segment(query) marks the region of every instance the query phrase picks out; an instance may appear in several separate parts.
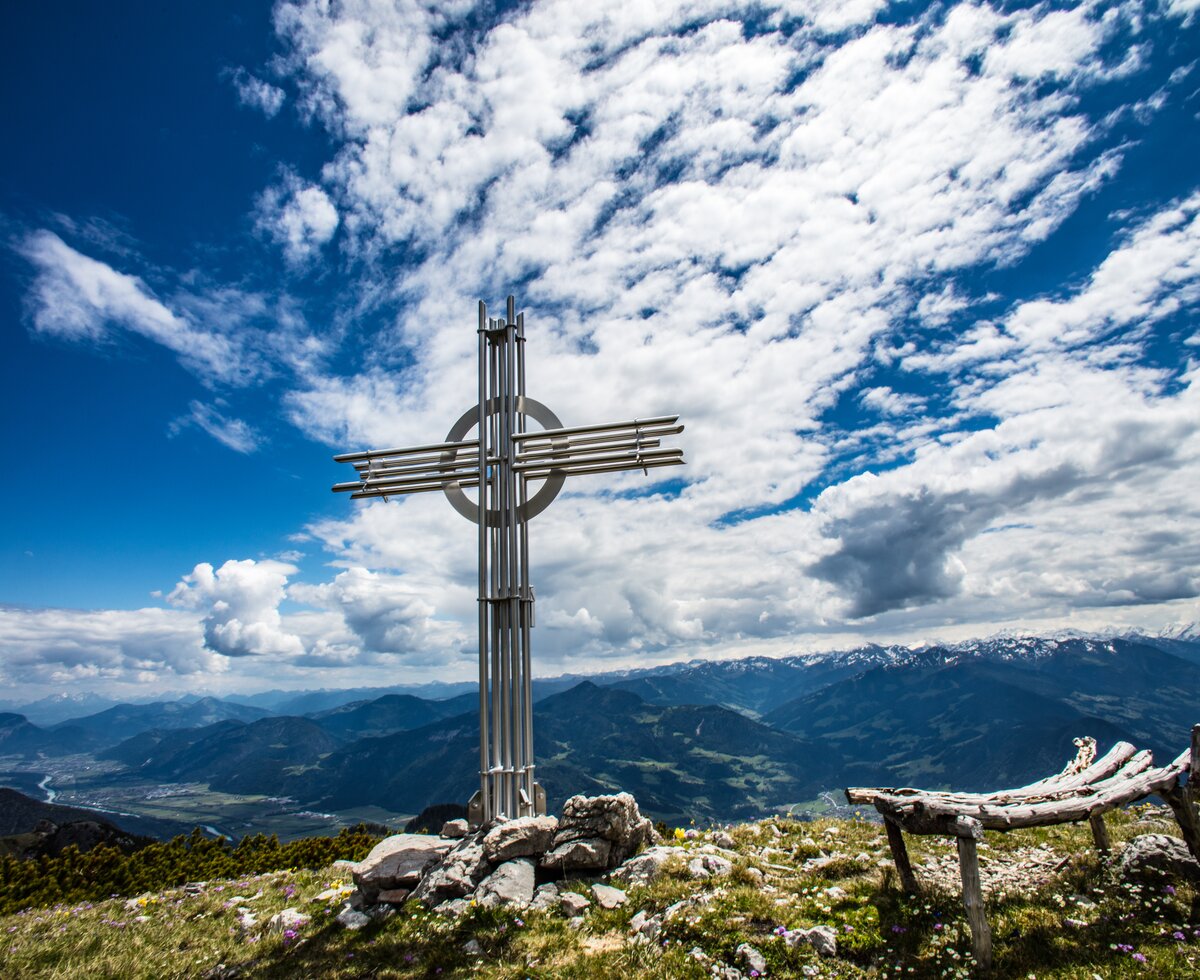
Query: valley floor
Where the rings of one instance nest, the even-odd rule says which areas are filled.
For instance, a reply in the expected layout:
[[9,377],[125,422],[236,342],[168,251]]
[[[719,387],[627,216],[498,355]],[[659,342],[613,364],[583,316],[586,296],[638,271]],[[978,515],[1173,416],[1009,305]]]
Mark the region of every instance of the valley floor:
[[[317,898],[349,880],[344,868],[277,873],[53,909],[31,910],[0,918],[0,972],[6,978],[326,978],[571,978],[832,977],[975,977],[949,841],[912,838],[909,849],[926,890],[920,896],[900,895],[880,825],[855,819],[815,821],[771,820],[730,829],[738,857],[728,877],[694,879],[686,869],[687,852],[705,843],[705,833],[674,835],[682,858],[649,886],[630,888],[626,905],[608,911],[594,906],[574,925],[559,913],[474,908],[458,920],[426,912],[415,903],[357,932],[337,925],[338,897]],[[995,977],[1086,980],[1128,977],[1193,978],[1200,975],[1200,895],[1182,882],[1140,886],[1122,881],[1111,863],[1096,857],[1086,825],[990,835],[980,850],[996,953]],[[1174,825],[1152,806],[1109,816],[1114,845],[1144,833],[1175,833]],[[789,945],[787,931],[828,924],[837,934],[837,955],[823,958],[808,944]],[[662,914],[676,905],[653,942],[633,935],[629,924],[637,913]],[[283,908],[299,909],[310,921],[281,933],[264,927]],[[738,949],[743,943],[755,947],[767,965],[758,975]],[[587,894],[586,881],[570,887]]]

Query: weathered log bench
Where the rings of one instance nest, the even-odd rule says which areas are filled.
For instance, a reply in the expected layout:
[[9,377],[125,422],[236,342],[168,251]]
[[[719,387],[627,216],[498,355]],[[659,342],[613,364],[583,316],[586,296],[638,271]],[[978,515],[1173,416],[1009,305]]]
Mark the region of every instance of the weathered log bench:
[[991,965],[991,936],[984,909],[976,845],[985,830],[1009,831],[1013,829],[1089,821],[1097,849],[1104,854],[1112,849],[1102,814],[1157,794],[1170,805],[1190,852],[1200,862],[1200,817],[1196,808],[1200,797],[1200,724],[1192,729],[1190,747],[1167,766],[1155,769],[1151,753],[1121,741],[1097,760],[1095,739],[1076,738],[1077,756],[1059,773],[1023,787],[989,793],[960,793],[900,788],[846,788],[845,795],[850,804],[872,804],[882,816],[902,888],[911,893],[919,890],[902,833],[956,837],[965,907],[976,961],[986,971]]

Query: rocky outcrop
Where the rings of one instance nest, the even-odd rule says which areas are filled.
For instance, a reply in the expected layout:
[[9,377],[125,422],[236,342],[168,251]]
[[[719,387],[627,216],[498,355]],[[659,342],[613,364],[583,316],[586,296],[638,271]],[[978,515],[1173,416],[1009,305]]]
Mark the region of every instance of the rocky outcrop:
[[425,871],[441,859],[451,849],[451,842],[435,836],[415,834],[398,834],[381,841],[363,861],[357,863],[352,870],[353,880],[369,904],[377,901],[381,892],[402,889],[410,890],[417,886]]
[[518,857],[540,856],[550,849],[560,822],[553,816],[527,816],[504,822],[493,827],[483,838],[483,852],[488,861],[495,864]]
[[535,866],[533,861],[523,856],[501,864],[487,877],[481,882],[475,894],[475,899],[478,904],[485,907],[500,905],[506,905],[518,908],[526,908],[532,901],[535,888]]
[[[573,907],[588,900],[576,894],[561,893],[557,882],[565,873],[582,872],[595,876],[613,870],[613,879],[635,885],[652,879],[675,848],[654,848],[634,859],[629,870],[619,866],[655,837],[651,822],[642,816],[632,795],[624,793],[611,796],[573,797],[565,804],[562,819],[548,816],[500,820],[471,832],[458,821],[448,821],[441,836],[405,833],[384,839],[365,859],[351,867],[357,889],[346,906],[370,914],[370,909],[414,900],[449,915],[461,914],[472,900],[481,905],[552,908],[564,903]],[[595,885],[591,894],[598,904],[609,909],[624,901],[625,892],[606,885]],[[360,920],[348,915],[345,926],[356,929]]]
[[1184,841],[1179,838],[1162,834],[1150,834],[1134,838],[1124,849],[1119,860],[1120,871],[1125,877],[1143,881],[1177,878],[1200,883],[1200,865],[1190,853]]

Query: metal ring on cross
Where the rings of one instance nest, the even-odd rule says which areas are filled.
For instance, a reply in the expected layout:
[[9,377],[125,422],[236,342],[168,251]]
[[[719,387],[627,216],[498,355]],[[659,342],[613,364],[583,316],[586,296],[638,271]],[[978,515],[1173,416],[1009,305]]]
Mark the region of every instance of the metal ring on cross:
[[[558,494],[565,483],[565,474],[553,471],[533,496],[517,508],[517,522],[523,523],[545,510]],[[516,412],[538,422],[546,429],[562,428],[563,424],[552,410],[537,400],[522,395],[516,397]],[[457,481],[442,487],[446,498],[458,513],[477,524],[479,520],[479,505],[469,500]],[[463,441],[470,430],[479,421],[479,410],[477,405],[467,410],[454,424],[444,440],[449,443]],[[488,527],[499,527],[499,509],[489,508],[487,512]],[[487,404],[487,417],[500,414],[499,398],[491,398]],[[457,453],[450,451],[442,454],[441,463],[448,464],[454,462]],[[479,492],[484,494],[485,488],[480,485]],[[479,438],[483,441],[484,435],[481,431]]]

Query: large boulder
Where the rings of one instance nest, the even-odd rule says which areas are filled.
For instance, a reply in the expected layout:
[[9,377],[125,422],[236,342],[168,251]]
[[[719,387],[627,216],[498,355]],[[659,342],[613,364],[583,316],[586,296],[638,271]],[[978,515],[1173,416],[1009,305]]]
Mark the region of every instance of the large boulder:
[[614,795],[590,797],[576,795],[566,801],[554,838],[551,854],[555,854],[565,845],[581,841],[606,841],[610,846],[603,866],[614,867],[636,852],[643,844],[651,841],[654,835],[653,826],[649,819],[642,817],[634,797],[626,792]]
[[528,858],[518,858],[502,864],[480,883],[475,895],[477,904],[484,907],[506,905],[518,908],[525,908],[532,902],[535,888],[535,866],[533,861]]
[[483,841],[476,835],[459,841],[446,855],[441,863],[429,869],[411,896],[429,907],[436,906],[447,900],[463,897],[471,893],[487,872],[488,864],[484,854]]
[[588,871],[599,871],[610,867],[610,857],[613,845],[608,841],[600,839],[585,839],[562,843],[554,847],[542,857],[540,863],[541,867],[553,872]]
[[551,847],[558,825],[558,820],[553,816],[526,816],[498,823],[483,838],[484,855],[489,862],[496,864],[518,857],[541,856]]
[[1179,878],[1200,883],[1200,864],[1191,854],[1183,840],[1165,834],[1150,834],[1134,838],[1124,849],[1119,860],[1119,868],[1124,877],[1140,880],[1160,880],[1166,878]]
[[366,857],[352,868],[353,879],[369,905],[374,904],[381,891],[415,887],[426,869],[443,857],[453,845],[452,841],[429,835],[401,834],[385,838]]

